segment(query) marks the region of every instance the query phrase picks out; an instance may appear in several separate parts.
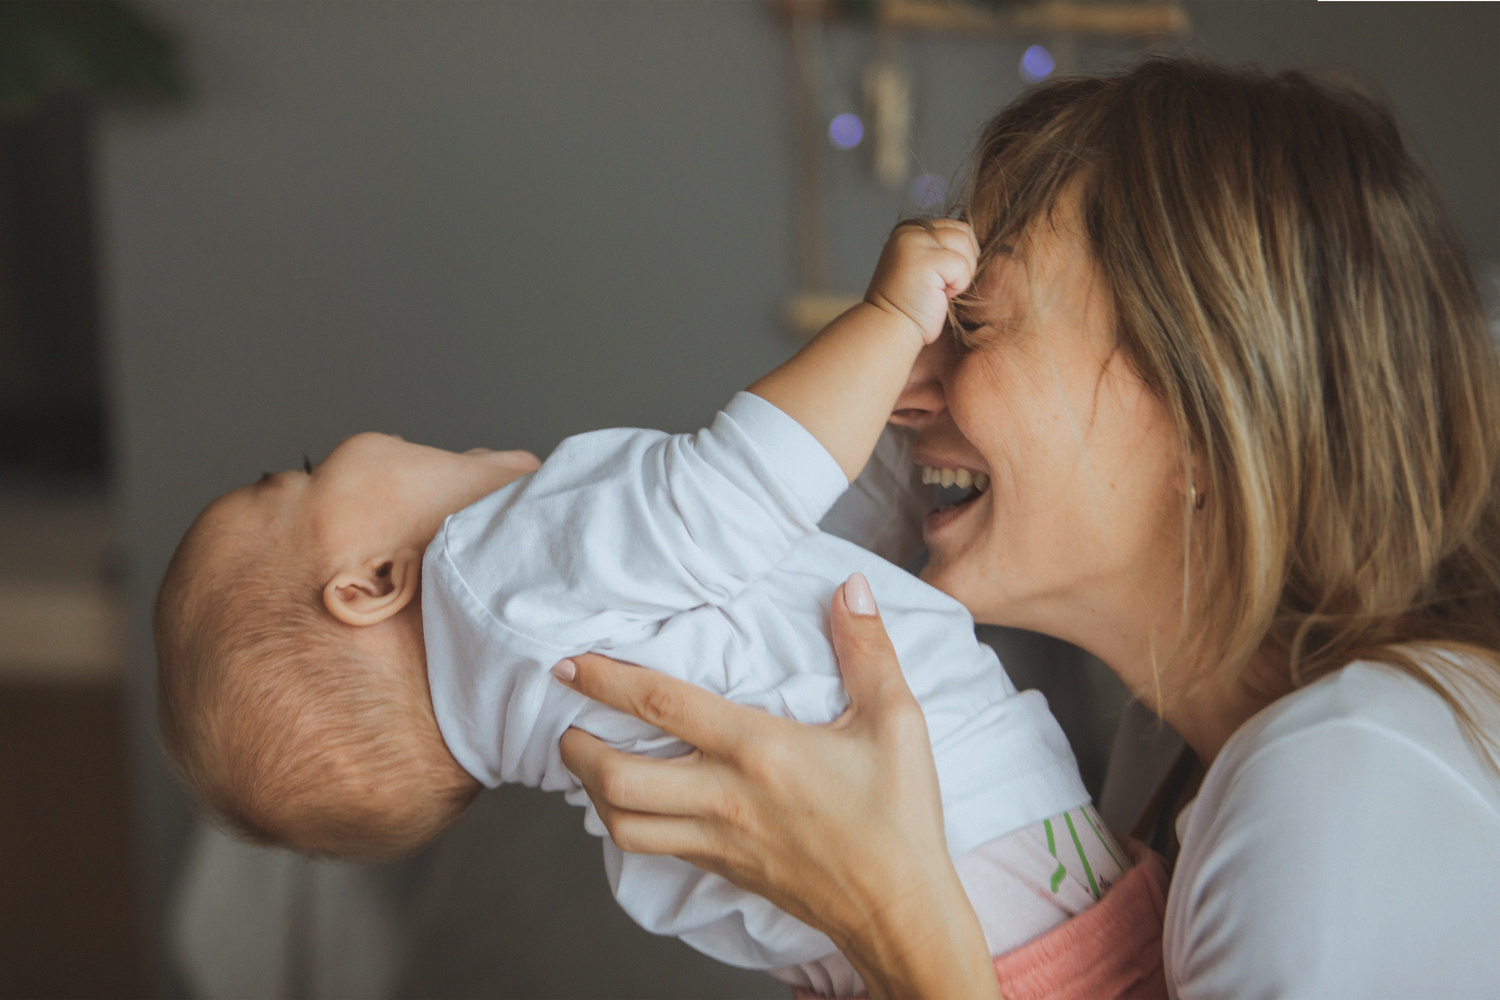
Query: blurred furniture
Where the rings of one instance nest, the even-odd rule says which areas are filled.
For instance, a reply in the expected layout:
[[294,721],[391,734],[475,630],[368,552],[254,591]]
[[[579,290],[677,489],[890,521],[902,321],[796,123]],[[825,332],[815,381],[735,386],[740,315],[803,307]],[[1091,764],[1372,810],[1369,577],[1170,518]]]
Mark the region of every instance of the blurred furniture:
[[173,39],[135,7],[115,0],[92,0],[63,4],[19,0],[0,5],[0,466],[103,473],[105,446],[90,172],[91,111],[105,100],[174,101],[184,97],[187,88]]
[[23,477],[0,476],[0,804],[0,1000],[16,998],[140,996],[147,987],[130,778],[123,670],[126,646],[122,595],[108,507],[101,489],[87,478]]

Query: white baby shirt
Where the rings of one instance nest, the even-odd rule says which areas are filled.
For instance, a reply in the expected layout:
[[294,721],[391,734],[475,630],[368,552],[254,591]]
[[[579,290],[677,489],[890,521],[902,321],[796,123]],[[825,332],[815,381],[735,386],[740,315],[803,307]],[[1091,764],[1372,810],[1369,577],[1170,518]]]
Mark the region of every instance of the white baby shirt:
[[648,931],[679,937],[711,958],[746,968],[773,969],[816,960],[836,950],[828,938],[758,897],[676,858],[624,854],[614,846],[582,788],[561,762],[557,742],[574,725],[625,751],[667,757],[687,752],[686,745],[628,715],[596,703],[554,681],[548,670],[560,659],[592,650],[656,669],[774,714],[809,723],[828,723],[848,705],[828,638],[828,611],[834,590],[855,570],[867,576],[909,683],[927,718],[941,789],[949,850],[956,858],[978,845],[1089,801],[1069,746],[1040,692],[1017,693],[991,649],[974,638],[972,619],[960,604],[866,549],[818,530],[819,519],[848,487],[839,466],[813,436],[774,405],[740,392],[708,429],[687,436],[614,428],[565,439],[540,469],[447,519],[425,555],[422,600],[429,678],[435,713],[446,743],[462,766],[488,787],[511,781],[565,792],[568,802],[586,807],[585,828],[604,839],[606,870],[619,905]]

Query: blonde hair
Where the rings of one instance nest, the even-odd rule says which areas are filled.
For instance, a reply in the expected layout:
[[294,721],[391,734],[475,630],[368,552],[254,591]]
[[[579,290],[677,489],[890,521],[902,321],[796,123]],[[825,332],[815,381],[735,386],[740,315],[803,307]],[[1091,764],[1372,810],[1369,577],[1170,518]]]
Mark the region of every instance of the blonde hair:
[[379,860],[400,856],[420,846],[460,816],[480,788],[448,754],[433,717],[423,671],[366,661],[322,605],[319,590],[286,539],[238,537],[212,504],[188,531],[169,565],[155,606],[159,721],[163,748],[180,779],[233,830],[255,841],[310,853]]
[[[1065,188],[1076,187],[1092,252],[1113,293],[1119,346],[1167,409],[1180,434],[1184,462],[1208,501],[1200,512],[1185,501],[1184,522],[1190,534],[1181,642],[1167,662],[1196,661],[1201,672],[1234,671],[1248,688],[1273,697],[1361,659],[1383,661],[1423,683],[1449,702],[1469,739],[1495,764],[1494,735],[1483,731],[1471,695],[1500,703],[1500,367],[1458,233],[1428,178],[1405,148],[1390,110],[1365,94],[1291,71],[1275,75],[1163,57],[1114,76],[1062,79],[1033,88],[985,127],[964,198],[987,261],[1053,210]],[[1288,674],[1267,675],[1258,663],[1289,663]]]

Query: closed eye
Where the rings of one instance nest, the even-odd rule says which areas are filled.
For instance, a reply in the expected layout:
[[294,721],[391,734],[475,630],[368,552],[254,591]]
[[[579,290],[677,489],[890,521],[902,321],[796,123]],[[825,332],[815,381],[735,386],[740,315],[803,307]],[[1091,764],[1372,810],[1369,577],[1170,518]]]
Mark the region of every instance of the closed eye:
[[971,335],[984,328],[988,324],[974,318],[966,316],[962,314],[957,314],[954,320],[956,329],[965,334]]
[[952,311],[950,325],[957,342],[964,347],[969,347],[973,346],[978,333],[985,328],[988,324],[962,309],[957,308]]

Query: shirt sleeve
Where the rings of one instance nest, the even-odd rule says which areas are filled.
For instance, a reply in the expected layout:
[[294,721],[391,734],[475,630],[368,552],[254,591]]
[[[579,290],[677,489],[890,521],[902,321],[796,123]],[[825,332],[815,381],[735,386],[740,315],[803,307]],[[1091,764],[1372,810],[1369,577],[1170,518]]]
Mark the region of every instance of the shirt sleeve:
[[887,426],[869,461],[858,477],[825,515],[820,525],[822,530],[867,549],[898,566],[907,567],[921,552],[924,546],[921,529],[921,518],[936,505],[937,487],[921,483],[920,471],[912,455],[915,433],[906,428]]
[[440,538],[444,553],[490,613],[510,631],[582,651],[605,639],[618,643],[643,638],[655,624],[677,612],[729,602],[749,583],[782,561],[796,543],[817,531],[817,522],[848,485],[835,461],[812,435],[770,402],[740,392],[708,428],[695,434],[670,435],[644,430],[603,430],[566,439],[537,471],[451,518]]
[[[796,544],[816,532],[818,520],[848,485],[836,462],[814,437],[772,403],[740,392],[707,429],[691,435],[614,428],[565,440],[538,470],[447,519],[427,551],[423,571],[423,617],[429,684],[437,720],[452,753],[470,773],[489,786],[513,781],[552,790],[576,787],[557,756],[556,740],[590,703],[552,681],[547,670],[561,658],[589,651],[609,653],[650,637],[673,615],[696,608],[722,606],[787,557]],[[619,747],[669,753],[677,744],[636,720],[612,713],[591,730]]]
[[1441,759],[1399,734],[1359,720],[1333,720],[1275,741],[1246,761],[1203,830],[1188,822],[1193,847],[1185,840],[1169,917],[1169,972],[1175,995],[1190,1000],[1312,997],[1429,996],[1490,996],[1500,978],[1500,949],[1495,949],[1496,899],[1500,899],[1500,820],[1493,807]]

